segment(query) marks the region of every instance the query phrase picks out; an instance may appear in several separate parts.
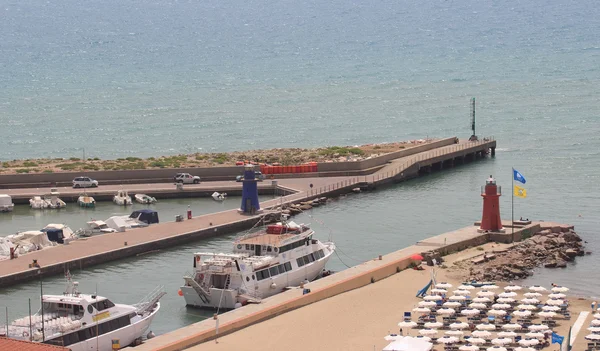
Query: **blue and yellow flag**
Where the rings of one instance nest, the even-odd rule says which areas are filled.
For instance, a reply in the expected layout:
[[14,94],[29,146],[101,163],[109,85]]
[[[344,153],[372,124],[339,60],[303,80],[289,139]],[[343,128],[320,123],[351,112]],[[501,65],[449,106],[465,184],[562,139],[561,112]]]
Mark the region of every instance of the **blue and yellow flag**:
[[513,168],[513,176],[514,180],[519,182],[523,184],[527,183],[526,182],[526,180],[522,174],[518,171]]
[[527,193],[526,189],[516,185],[514,185],[514,196],[522,198],[526,198],[527,194]]

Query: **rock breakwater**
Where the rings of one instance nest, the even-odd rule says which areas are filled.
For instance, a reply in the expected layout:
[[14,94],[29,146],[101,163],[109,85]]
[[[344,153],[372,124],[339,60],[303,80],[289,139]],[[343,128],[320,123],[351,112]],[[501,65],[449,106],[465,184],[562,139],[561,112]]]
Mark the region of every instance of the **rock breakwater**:
[[[484,253],[481,260],[473,260],[473,265],[470,269],[468,279],[480,281],[507,281],[524,278],[533,274],[533,269],[542,266],[548,268],[559,268],[566,267],[567,263],[575,260],[575,256],[582,256],[586,254],[582,240],[572,227],[563,226],[542,230],[505,251],[490,253]],[[477,261],[482,261],[476,265]]]

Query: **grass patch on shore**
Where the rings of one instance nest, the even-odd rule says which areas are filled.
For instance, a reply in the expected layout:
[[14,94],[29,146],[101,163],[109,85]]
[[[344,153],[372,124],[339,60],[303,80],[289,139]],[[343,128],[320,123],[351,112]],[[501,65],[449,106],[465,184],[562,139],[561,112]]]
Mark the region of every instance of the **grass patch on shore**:
[[33,170],[27,169],[16,169],[16,173],[21,174],[25,173],[26,174],[30,172],[31,171]]
[[345,147],[333,146],[324,149],[320,149],[319,152],[320,155],[331,157],[337,154],[337,155],[341,156],[356,155],[363,155],[364,153],[363,149],[357,148],[351,148]]

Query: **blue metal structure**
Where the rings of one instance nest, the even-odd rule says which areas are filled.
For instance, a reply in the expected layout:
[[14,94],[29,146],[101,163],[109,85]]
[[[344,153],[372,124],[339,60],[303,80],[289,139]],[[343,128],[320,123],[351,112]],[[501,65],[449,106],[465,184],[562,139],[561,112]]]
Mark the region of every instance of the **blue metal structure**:
[[244,165],[244,171],[242,195],[242,201],[240,209],[240,212],[247,214],[254,214],[261,211],[258,196],[258,190],[257,185],[258,179],[255,178],[255,171],[253,165]]

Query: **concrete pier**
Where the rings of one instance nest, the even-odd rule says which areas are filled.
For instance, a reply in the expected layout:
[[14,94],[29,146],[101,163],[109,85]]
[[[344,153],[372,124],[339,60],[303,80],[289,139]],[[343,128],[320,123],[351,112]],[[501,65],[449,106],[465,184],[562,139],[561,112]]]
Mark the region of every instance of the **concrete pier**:
[[[17,259],[0,261],[0,286],[4,287],[43,276],[61,274],[68,268],[81,268],[173,246],[213,236],[234,233],[247,229],[255,225],[260,217],[240,215],[236,210],[232,210],[200,216],[180,223],[171,222],[163,223],[121,233],[111,233],[75,241],[67,245],[63,245],[23,255]],[[331,167],[325,172],[328,176],[308,178],[292,178],[278,179],[276,189],[288,195],[261,203],[261,207],[268,210],[284,204],[297,203],[323,196],[335,196],[349,192],[354,188],[375,188],[381,185],[396,183],[419,176],[422,169],[427,169],[434,163],[486,153],[497,144],[494,140],[485,140],[474,142],[455,143],[453,138],[441,140],[440,146],[432,149],[429,145],[423,152],[411,152],[400,153],[401,157],[390,159],[388,155],[378,160],[368,160],[360,165],[369,169],[377,169],[373,174],[358,176],[347,175],[349,171],[342,168],[356,165],[341,164],[342,171],[333,171]],[[182,195],[172,184],[166,184],[164,188],[157,184],[126,185],[130,193],[141,192],[153,195],[160,194],[171,196]],[[207,182],[197,185],[185,185],[184,192],[210,193],[233,187],[241,190],[241,184],[226,180],[225,184],[221,182]],[[17,199],[23,199],[49,192],[50,188],[25,188],[19,189],[1,190]],[[86,192],[92,196],[108,196],[122,187],[117,185],[91,189]],[[67,188],[60,188],[61,196],[76,196],[83,190]],[[274,191],[274,187],[267,180],[259,186],[259,191]],[[37,260],[42,268],[28,268],[33,259]]]

